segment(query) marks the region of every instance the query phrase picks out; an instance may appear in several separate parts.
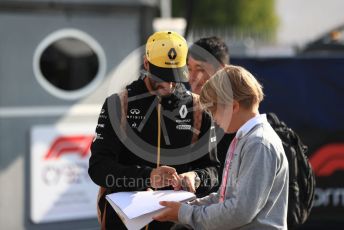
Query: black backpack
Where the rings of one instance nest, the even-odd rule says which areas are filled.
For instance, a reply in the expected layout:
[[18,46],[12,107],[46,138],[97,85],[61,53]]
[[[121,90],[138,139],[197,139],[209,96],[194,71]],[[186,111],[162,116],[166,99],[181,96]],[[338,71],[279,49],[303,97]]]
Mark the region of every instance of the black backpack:
[[279,120],[275,113],[268,113],[267,118],[270,124],[282,141],[289,165],[289,189],[288,210],[287,219],[288,229],[296,228],[299,225],[303,224],[307,219],[310,213],[313,204],[315,185],[315,176],[307,157],[305,154],[307,151],[307,146],[304,145],[297,134],[283,122]]

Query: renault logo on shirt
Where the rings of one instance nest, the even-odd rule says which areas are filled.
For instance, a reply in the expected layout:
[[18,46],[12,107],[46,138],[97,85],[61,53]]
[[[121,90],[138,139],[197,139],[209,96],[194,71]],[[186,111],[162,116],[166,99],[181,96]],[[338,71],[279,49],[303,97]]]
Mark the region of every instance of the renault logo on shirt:
[[136,115],[140,114],[141,111],[138,109],[131,109],[130,112],[132,114],[136,114]]
[[182,119],[184,119],[187,115],[188,113],[186,105],[182,105],[179,111],[179,114]]

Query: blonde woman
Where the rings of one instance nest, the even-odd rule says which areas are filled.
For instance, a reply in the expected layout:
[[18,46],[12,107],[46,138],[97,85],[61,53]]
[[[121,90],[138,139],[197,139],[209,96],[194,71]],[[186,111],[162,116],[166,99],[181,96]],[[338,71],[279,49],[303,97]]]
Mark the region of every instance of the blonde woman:
[[166,209],[153,218],[159,221],[177,221],[194,229],[287,229],[288,175],[288,164],[281,141],[267,121],[265,114],[259,114],[259,105],[263,98],[262,86],[247,70],[239,66],[227,65],[213,76],[202,88],[200,98],[202,106],[211,113],[216,123],[227,133],[236,133],[227,153],[223,174],[222,183],[217,193],[213,193],[203,198],[194,201],[188,204],[183,204],[176,202],[160,202]]

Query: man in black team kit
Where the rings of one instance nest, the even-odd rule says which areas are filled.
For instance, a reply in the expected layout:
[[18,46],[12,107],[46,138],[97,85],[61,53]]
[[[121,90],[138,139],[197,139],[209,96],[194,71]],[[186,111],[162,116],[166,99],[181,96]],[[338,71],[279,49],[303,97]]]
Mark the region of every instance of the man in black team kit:
[[[209,143],[215,139],[209,130],[211,123],[210,117],[200,109],[198,96],[186,90],[182,83],[188,81],[186,62],[188,48],[185,39],[177,33],[166,31],[155,33],[147,40],[144,61],[144,72],[145,76],[127,86],[123,92],[111,96],[107,98],[100,113],[94,141],[91,147],[91,157],[88,171],[91,178],[100,188],[98,200],[98,218],[102,229],[125,229],[120,219],[105,199],[106,194],[123,191],[144,191],[150,188],[171,188],[173,178],[178,177],[190,191],[195,191],[198,196],[207,195],[218,183],[219,162],[215,151],[209,148]],[[149,225],[149,229],[168,229],[173,223],[163,223],[153,222]],[[173,166],[160,166],[159,163]]]

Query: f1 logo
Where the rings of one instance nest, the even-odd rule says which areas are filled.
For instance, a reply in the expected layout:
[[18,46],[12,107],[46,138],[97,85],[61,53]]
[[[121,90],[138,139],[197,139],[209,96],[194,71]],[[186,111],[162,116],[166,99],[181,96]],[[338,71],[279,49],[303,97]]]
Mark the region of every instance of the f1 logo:
[[136,114],[136,115],[140,114],[140,110],[138,109],[131,109],[130,112],[132,114]]
[[344,144],[342,143],[331,143],[324,146],[323,146],[314,153],[310,158],[310,162],[315,173],[318,177],[325,177],[330,176],[336,171],[343,170],[344,168]]
[[64,155],[69,154],[75,154],[80,155],[81,159],[87,157],[94,136],[86,135],[81,135],[79,136],[62,136],[55,139],[49,150],[47,152],[44,157],[46,160],[49,159],[59,158]]

